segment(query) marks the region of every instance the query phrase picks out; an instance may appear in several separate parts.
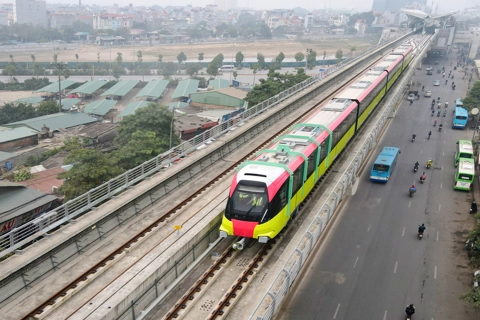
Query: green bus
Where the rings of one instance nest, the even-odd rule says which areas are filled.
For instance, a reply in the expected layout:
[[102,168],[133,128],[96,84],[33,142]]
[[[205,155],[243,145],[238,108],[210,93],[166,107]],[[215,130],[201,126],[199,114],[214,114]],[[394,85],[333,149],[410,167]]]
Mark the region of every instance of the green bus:
[[468,140],[459,140],[457,143],[455,155],[455,167],[457,166],[460,158],[469,159],[474,159],[473,148],[473,146],[472,141]]
[[459,158],[457,169],[455,175],[455,180],[454,189],[461,190],[470,191],[472,185],[474,181],[475,173],[475,164],[473,159],[469,159]]

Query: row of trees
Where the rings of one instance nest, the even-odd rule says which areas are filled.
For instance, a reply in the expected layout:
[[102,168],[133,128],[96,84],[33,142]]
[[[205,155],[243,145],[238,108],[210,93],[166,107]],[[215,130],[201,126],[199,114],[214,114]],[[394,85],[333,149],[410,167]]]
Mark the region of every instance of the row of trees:
[[44,101],[39,104],[38,108],[35,109],[31,104],[19,103],[5,103],[0,109],[0,125],[24,120],[55,113],[58,113],[59,108],[58,103],[54,100],[47,100],[49,101]]
[[[70,152],[66,159],[64,164],[75,164],[69,171],[62,173],[59,177],[65,180],[59,192],[65,195],[67,200],[72,199],[94,188],[126,171],[135,167],[169,149],[170,145],[170,137],[173,114],[164,106],[155,103],[151,103],[146,107],[138,110],[132,115],[126,117],[120,122],[115,140],[116,150],[110,153],[105,153],[84,147],[78,138],[71,139],[66,144],[65,148]],[[179,137],[172,133],[172,146],[178,145],[180,141]]]

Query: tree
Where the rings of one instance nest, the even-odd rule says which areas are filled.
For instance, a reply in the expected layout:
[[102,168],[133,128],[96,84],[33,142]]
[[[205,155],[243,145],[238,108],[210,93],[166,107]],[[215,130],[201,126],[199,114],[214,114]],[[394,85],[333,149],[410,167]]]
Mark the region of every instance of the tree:
[[305,55],[301,52],[297,52],[294,57],[297,63],[297,68],[299,63],[299,62],[303,60],[305,57]]
[[187,58],[184,52],[182,52],[184,51],[180,52],[177,56],[178,63],[181,64],[182,62],[187,60]]
[[144,131],[138,130],[133,133],[127,144],[119,148],[113,155],[114,160],[117,165],[125,170],[129,170],[151,159],[161,153],[165,149],[165,144],[158,138],[156,133],[151,131]]
[[260,69],[264,69],[265,67],[265,58],[262,53],[257,53],[257,58],[258,64]]
[[[115,139],[115,144],[120,148],[127,145],[132,138],[132,134],[140,130],[144,132],[154,132],[156,136],[161,142],[161,152],[169,148],[170,131],[173,115],[166,106],[161,106],[156,103],[150,103],[145,108],[137,109],[135,113],[126,117],[121,121],[117,131],[117,136]],[[174,134],[172,136],[172,145],[176,145],[180,143],[180,138]]]
[[140,64],[143,60],[143,54],[141,50],[138,50],[137,53],[137,57],[139,63],[140,61]]
[[10,81],[13,81],[13,79],[17,72],[17,64],[14,60],[12,55],[9,56],[11,60],[8,64],[7,67],[7,73],[10,77]]
[[314,68],[316,64],[316,51],[314,51],[312,50],[307,56],[307,67],[310,69]]
[[220,67],[217,60],[213,59],[209,64],[206,71],[210,76],[215,77],[217,75],[219,67]]
[[53,56],[54,63],[55,61],[56,63],[58,59],[58,55],[56,52]]
[[255,86],[255,79],[257,72],[258,68],[259,68],[258,64],[255,64],[253,67],[253,76],[254,74],[253,82],[252,86]]
[[[34,71],[34,75],[38,78],[38,77],[44,70],[44,69],[40,63],[35,62],[33,67]],[[38,89],[40,89],[39,87]]]
[[97,62],[100,63],[100,52],[97,52]]
[[279,69],[280,68],[281,68],[283,60],[285,59],[285,56],[283,52],[280,52],[275,59],[276,63]]
[[75,54],[76,62],[75,69],[77,70],[78,63],[79,57],[79,55],[77,54]]
[[68,68],[67,67],[63,69],[63,73],[62,73],[65,79],[68,79],[70,75],[70,72]]
[[200,53],[199,52],[198,57],[199,62],[203,61],[204,57],[204,53]]
[[480,105],[480,81],[476,81],[473,85],[472,87],[463,101],[463,103],[464,107],[468,109],[470,111],[474,108],[478,108]]
[[174,74],[175,74],[176,71],[176,67],[173,62],[169,61],[170,62],[167,62],[162,71],[164,78],[168,78]]
[[335,56],[338,62],[340,62],[342,60],[343,56],[343,51],[340,49],[338,49],[335,54]]
[[31,104],[19,103],[18,104],[12,103],[5,103],[0,110],[0,125],[24,120],[29,119],[36,117],[36,113],[35,110]]
[[187,65],[186,72],[190,77],[193,77],[194,74],[198,73],[198,71],[202,70],[202,66],[198,63],[190,63]]
[[35,55],[32,54],[31,56],[32,64],[32,69],[34,69],[36,59]]
[[349,20],[348,25],[353,27],[355,24],[357,20],[365,20],[367,26],[371,26],[371,25],[375,19],[375,17],[372,11],[367,12],[357,13],[350,16]]
[[36,115],[38,116],[42,116],[51,114],[58,113],[59,109],[59,108],[58,104],[56,100],[46,100],[48,101],[44,101],[40,102],[39,106],[36,110]]
[[238,75],[237,71],[234,71],[232,75],[233,75],[233,76],[236,81],[236,78]]
[[164,55],[160,54],[158,56],[157,62],[158,60],[159,66],[157,67],[161,68],[161,65],[163,60],[163,56]]
[[355,50],[356,52],[356,47],[355,46],[351,46],[350,49],[351,55],[353,58],[354,55]]
[[117,52],[116,62],[117,64],[121,64],[123,63],[123,59],[122,54],[121,52]]
[[239,50],[236,54],[235,58],[237,65],[238,68],[241,67],[241,63],[243,62],[244,58],[244,54],[240,51]]
[[116,81],[117,80],[121,77],[121,75],[125,75],[125,71],[122,65],[118,64],[115,64],[113,67],[112,74]]
[[60,187],[59,192],[65,196],[66,200],[72,199],[104,183],[122,173],[124,171],[116,165],[113,161],[100,151],[83,148],[82,149],[72,150],[65,160],[65,164],[73,164],[73,167],[68,171],[59,174],[59,178],[64,179],[64,184]]

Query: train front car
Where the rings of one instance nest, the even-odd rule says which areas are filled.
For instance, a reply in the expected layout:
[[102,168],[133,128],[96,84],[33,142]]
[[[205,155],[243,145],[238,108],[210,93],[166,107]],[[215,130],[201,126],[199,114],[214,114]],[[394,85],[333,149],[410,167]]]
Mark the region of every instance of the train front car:
[[[225,237],[231,235],[248,238],[254,238],[259,240],[259,242],[264,243],[273,238],[283,229],[287,220],[279,212],[278,208],[279,196],[275,197],[281,187],[290,176],[282,167],[264,166],[255,163],[247,162],[234,176],[225,212],[220,230],[220,236]],[[283,190],[285,198],[283,201],[288,202],[287,195]]]

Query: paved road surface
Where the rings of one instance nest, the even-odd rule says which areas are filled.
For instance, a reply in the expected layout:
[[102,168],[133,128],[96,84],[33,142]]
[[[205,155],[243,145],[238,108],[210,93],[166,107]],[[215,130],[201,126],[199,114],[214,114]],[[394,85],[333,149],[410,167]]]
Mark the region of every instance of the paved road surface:
[[[471,139],[472,131],[451,130],[452,102],[460,96],[467,86],[459,73],[455,72],[457,91],[452,91],[450,86],[444,85],[444,78],[441,87],[432,86],[435,79],[443,80],[439,75],[427,76],[423,70],[417,72],[415,79],[421,81],[426,90],[432,90],[434,97],[440,96],[451,102],[447,118],[441,118],[446,128],[442,133],[432,127],[433,119],[430,115],[431,99],[422,97],[410,106],[405,98],[399,110],[373,154],[361,177],[361,183],[357,193],[346,202],[342,211],[330,227],[329,235],[311,256],[303,274],[297,281],[292,293],[280,312],[279,319],[344,319],[348,320],[375,319],[404,319],[406,304],[414,303],[418,309],[413,319],[464,320],[480,319],[480,315],[475,313],[457,298],[471,286],[472,275],[465,258],[461,241],[473,222],[468,213],[471,194],[453,190],[454,168],[453,160],[456,140],[465,138]],[[369,182],[369,169],[381,149],[387,145],[399,147],[402,152],[392,178],[386,185]],[[427,227],[425,239],[417,239],[417,226],[424,222]],[[418,190],[413,198],[408,197],[408,189],[414,181]],[[424,165],[430,156],[434,158],[434,169],[426,170]],[[423,170],[427,171],[427,180],[423,185],[418,182]],[[413,164],[418,160],[422,165],[419,172],[413,174]],[[413,144],[410,140],[413,132],[417,133],[417,139]],[[432,139],[426,140],[428,130],[432,130]],[[448,75],[450,61],[445,64]]]

